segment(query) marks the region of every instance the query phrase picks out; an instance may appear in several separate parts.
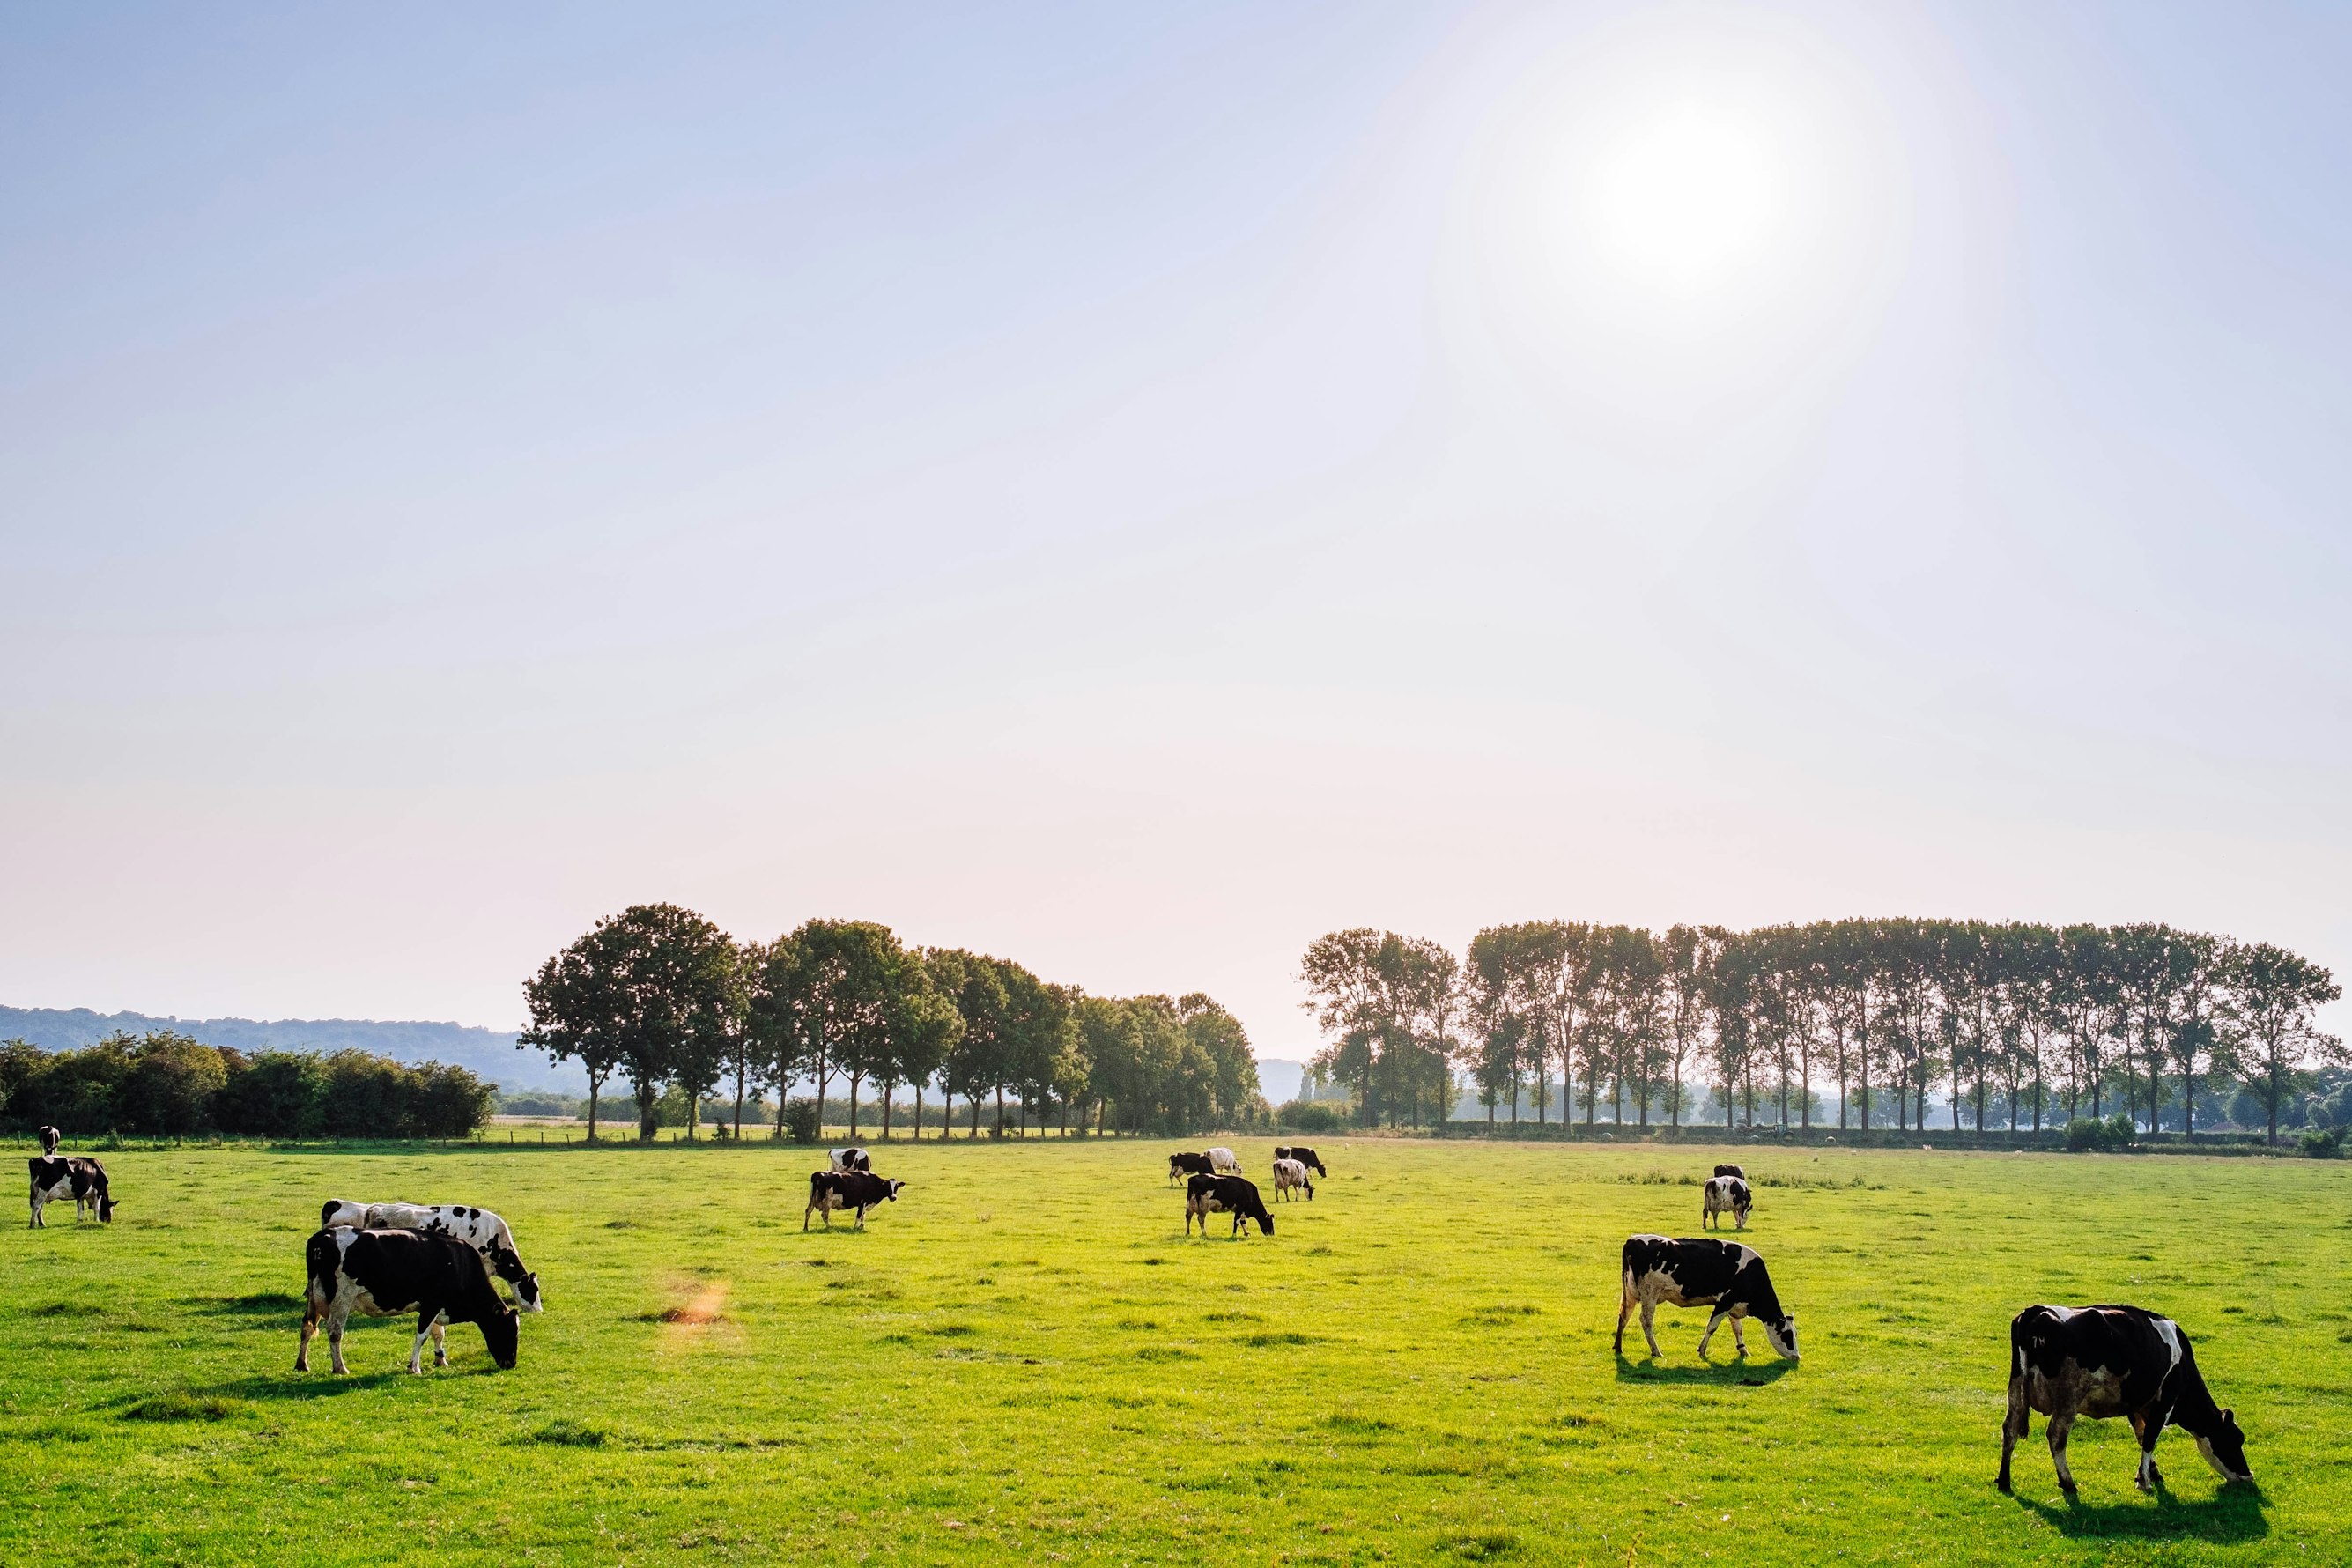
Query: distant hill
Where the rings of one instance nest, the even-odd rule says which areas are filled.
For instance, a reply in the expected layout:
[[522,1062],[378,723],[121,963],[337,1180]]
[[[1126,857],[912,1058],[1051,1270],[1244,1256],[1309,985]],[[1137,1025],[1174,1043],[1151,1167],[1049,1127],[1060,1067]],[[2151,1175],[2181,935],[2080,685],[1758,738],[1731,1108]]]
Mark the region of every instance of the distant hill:
[[[22,1038],[47,1050],[85,1047],[118,1030],[137,1034],[169,1028],[213,1046],[233,1047],[250,1053],[272,1048],[328,1052],[354,1047],[410,1063],[434,1060],[464,1067],[510,1092],[547,1091],[585,1095],[585,1077],[573,1064],[551,1065],[541,1052],[516,1049],[516,1034],[442,1022],[330,1019],[259,1021],[237,1018],[190,1019],[124,1012],[104,1016],[90,1010],[0,1007],[0,1039]],[[1258,1061],[1262,1093],[1276,1106],[1297,1097],[1305,1074],[1302,1062],[1277,1058]]]
[[1257,1065],[1262,1094],[1270,1105],[1278,1106],[1297,1097],[1304,1076],[1304,1065],[1297,1060],[1276,1059],[1259,1059]]
[[0,1007],[0,1039],[21,1038],[46,1049],[59,1050],[86,1047],[119,1030],[138,1034],[168,1028],[214,1046],[255,1052],[271,1048],[327,1052],[353,1047],[409,1063],[435,1060],[465,1068],[509,1090],[546,1089],[567,1093],[585,1093],[585,1077],[571,1065],[551,1065],[541,1053],[516,1049],[516,1034],[450,1023],[331,1019],[258,1021],[236,1018],[189,1019],[130,1013],[100,1015],[89,1010]]

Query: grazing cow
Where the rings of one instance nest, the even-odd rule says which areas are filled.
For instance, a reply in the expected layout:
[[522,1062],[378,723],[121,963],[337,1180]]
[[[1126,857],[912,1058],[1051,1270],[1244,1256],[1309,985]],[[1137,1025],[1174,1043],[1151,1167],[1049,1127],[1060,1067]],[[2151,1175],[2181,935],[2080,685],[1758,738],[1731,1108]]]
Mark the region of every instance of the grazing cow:
[[2049,1416],[2047,1436],[2059,1482],[2070,1500],[2077,1495],[2065,1448],[2075,1419],[2127,1416],[2140,1442],[2137,1488],[2148,1493],[2161,1481],[2152,1454],[2167,1424],[2179,1425],[2194,1437],[2204,1458],[2225,1480],[2252,1480],[2233,1411],[2218,1406],[2200,1373],[2189,1337],[2175,1321],[2132,1305],[2107,1305],[2076,1309],[2036,1304],[2012,1319],[2011,1371],[1998,1488],[2010,1491],[2011,1454],[2017,1442],[2028,1435],[2032,1411]]
[[1277,1201],[1285,1201],[1294,1191],[1303,1189],[1311,1203],[1315,1194],[1306,1164],[1297,1159],[1286,1157],[1275,1159],[1272,1168]]
[[1738,1176],[1717,1176],[1705,1183],[1703,1201],[1702,1227],[1719,1226],[1719,1216],[1727,1212],[1734,1215],[1737,1228],[1744,1230],[1752,1200],[1749,1184]]
[[78,1224],[87,1206],[100,1223],[110,1223],[115,1207],[102,1164],[93,1158],[46,1155],[27,1160],[30,1183],[28,1227],[45,1227],[44,1209],[47,1203],[73,1198]]
[[887,1201],[893,1203],[905,1184],[898,1180],[879,1178],[867,1172],[812,1172],[809,1200],[803,1217],[805,1233],[810,1214],[824,1213],[825,1228],[831,1229],[830,1215],[833,1211],[855,1208],[857,1229],[862,1230],[867,1210]]
[[859,1146],[851,1146],[829,1151],[830,1169],[835,1173],[850,1171],[870,1172],[870,1155],[867,1150]]
[[507,1222],[492,1212],[467,1205],[419,1205],[399,1203],[362,1204],[349,1200],[328,1200],[321,1207],[321,1229],[347,1226],[369,1230],[399,1229],[455,1237],[479,1250],[495,1276],[507,1282],[519,1310],[529,1312],[543,1311],[543,1300],[536,1274],[524,1266]]
[[1169,1179],[1171,1185],[1181,1177],[1195,1174],[1212,1174],[1214,1170],[1213,1163],[1207,1153],[1179,1152],[1169,1155]]
[[55,1156],[62,1137],[61,1131],[53,1125],[44,1124],[36,1131],[44,1156]]
[[1245,1220],[1255,1219],[1263,1235],[1274,1235],[1274,1222],[1253,1183],[1240,1176],[1217,1174],[1194,1174],[1188,1179],[1186,1206],[1186,1233],[1189,1237],[1193,1218],[1200,1218],[1202,1236],[1206,1236],[1206,1217],[1213,1213],[1231,1213],[1233,1216],[1233,1235],[1238,1237],[1243,1231]]
[[339,1226],[315,1233],[306,1246],[306,1308],[295,1370],[308,1372],[310,1342],[322,1320],[330,1340],[331,1371],[340,1375],[349,1372],[341,1350],[343,1329],[352,1311],[383,1318],[415,1310],[418,1316],[408,1371],[420,1375],[422,1348],[429,1335],[435,1345],[435,1366],[446,1366],[446,1324],[477,1322],[497,1365],[512,1370],[518,1361],[518,1317],[493,1287],[487,1261],[475,1247],[452,1236],[427,1236],[402,1229],[372,1230]]
[[1278,1146],[1273,1151],[1276,1159],[1287,1158],[1296,1160],[1312,1168],[1317,1174],[1328,1177],[1328,1173],[1315,1150],[1307,1146]]
[[1237,1157],[1231,1149],[1216,1145],[1205,1151],[1212,1163],[1213,1171],[1217,1173],[1238,1173],[1242,1168]]
[[1719,1163],[1714,1167],[1713,1175],[1717,1177],[1729,1176],[1746,1180],[1746,1174],[1743,1167],[1739,1164]]
[[1746,1355],[1740,1321],[1752,1316],[1760,1321],[1773,1350],[1792,1362],[1799,1359],[1794,1315],[1782,1310],[1760,1256],[1745,1245],[1711,1238],[1671,1238],[1654,1235],[1637,1235],[1627,1239],[1622,1253],[1622,1296],[1614,1347],[1622,1357],[1625,1322],[1637,1303],[1641,1310],[1642,1331],[1653,1357],[1662,1354],[1652,1327],[1655,1310],[1661,1301],[1683,1307],[1710,1305],[1716,1309],[1698,1344],[1703,1358],[1714,1331],[1728,1318],[1739,1354]]

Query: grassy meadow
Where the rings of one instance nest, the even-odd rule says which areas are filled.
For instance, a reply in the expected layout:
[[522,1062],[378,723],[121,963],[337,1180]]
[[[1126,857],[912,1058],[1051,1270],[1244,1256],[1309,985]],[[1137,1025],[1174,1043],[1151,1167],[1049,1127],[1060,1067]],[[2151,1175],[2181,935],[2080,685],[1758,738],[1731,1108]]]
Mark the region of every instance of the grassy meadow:
[[[2346,1167],[2298,1161],[1737,1151],[1761,1186],[1750,1234],[1799,1320],[1804,1362],[1694,1352],[1704,1312],[1660,1310],[1661,1363],[1612,1358],[1619,1243],[1638,1229],[1696,1235],[1706,1149],[1469,1145],[1328,1138],[1317,1201],[1276,1206],[1276,1236],[1186,1240],[1160,1142],[895,1145],[876,1164],[910,1184],[863,1233],[800,1229],[810,1152],[765,1146],[363,1154],[194,1149],[105,1156],[121,1209],[116,1224],[0,1228],[0,1558],[21,1563],[1107,1562],[1330,1563],[1473,1560],[1759,1563],[2352,1563],[2352,1306],[2338,1289],[2352,1256]],[[520,1369],[498,1373],[471,1326],[450,1330],[451,1368],[407,1376],[408,1319],[353,1323],[351,1378],[293,1373],[303,1242],[326,1196],[482,1204],[507,1215],[547,1290],[548,1311],[524,1320]],[[2261,1489],[2223,1488],[2178,1431],[2158,1450],[2170,1492],[2142,1499],[2124,1423],[2084,1423],[2073,1443],[2082,1505],[2062,1502],[2037,1419],[2012,1500],[1994,1491],[2009,1316],[2024,1304],[2116,1300],[2178,1316],[2220,1400],[2237,1408]],[[1270,1140],[1234,1145],[1270,1199]]]

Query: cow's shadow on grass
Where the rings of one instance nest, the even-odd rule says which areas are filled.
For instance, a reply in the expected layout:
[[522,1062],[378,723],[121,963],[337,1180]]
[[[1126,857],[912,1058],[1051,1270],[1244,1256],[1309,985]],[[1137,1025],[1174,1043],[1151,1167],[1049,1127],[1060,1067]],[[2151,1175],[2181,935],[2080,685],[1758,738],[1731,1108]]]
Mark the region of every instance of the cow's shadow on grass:
[[2153,1503],[2137,1500],[2109,1504],[2053,1503],[2019,1499],[2021,1506],[2068,1538],[2095,1540],[2197,1540],[2219,1543],[2234,1543],[2262,1539],[2268,1534],[2267,1501],[2255,1483],[2224,1483],[2214,1496],[2201,1500],[2182,1500],[2159,1483]]
[[[393,1384],[412,1376],[404,1365],[380,1371],[337,1375],[326,1371],[251,1375],[206,1386],[201,1391],[204,1394],[250,1400],[303,1401],[328,1398]],[[441,1377],[472,1375],[472,1372],[446,1367],[429,1374]]]
[[1620,1352],[1616,1356],[1616,1376],[1620,1383],[1724,1386],[1765,1386],[1790,1373],[1797,1363],[1777,1358],[1759,1360],[1702,1361],[1695,1364],[1669,1364],[1658,1360],[1632,1361]]

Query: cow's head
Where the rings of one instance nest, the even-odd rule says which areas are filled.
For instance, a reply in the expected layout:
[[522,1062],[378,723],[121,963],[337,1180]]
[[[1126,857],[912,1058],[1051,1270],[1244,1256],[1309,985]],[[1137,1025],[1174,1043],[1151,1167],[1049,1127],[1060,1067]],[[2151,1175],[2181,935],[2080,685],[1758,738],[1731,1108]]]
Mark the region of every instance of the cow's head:
[[499,1278],[508,1282],[520,1309],[525,1311],[537,1312],[543,1310],[537,1275],[525,1268],[518,1253],[509,1247],[500,1245],[494,1247],[489,1257],[491,1270]]
[[1263,1235],[1271,1237],[1276,1230],[1273,1217],[1261,1202],[1254,1205],[1254,1213],[1249,1216],[1255,1218]]
[[886,1195],[889,1201],[895,1202],[897,1196],[905,1184],[904,1181],[896,1179],[889,1179],[887,1183],[887,1191]]
[[110,1196],[101,1192],[99,1198],[98,1215],[101,1223],[110,1223],[114,1214],[115,1205]]
[[479,1322],[486,1344],[498,1366],[503,1370],[512,1370],[518,1363],[519,1338],[518,1316],[512,1310],[502,1308],[497,1314],[484,1316]]
[[1769,1342],[1777,1353],[1793,1362],[1800,1359],[1798,1347],[1796,1320],[1793,1314],[1787,1314],[1777,1320],[1767,1320],[1763,1325]]
[[2201,1453],[2210,1467],[2226,1480],[2252,1481],[2252,1472],[2246,1462],[2242,1433],[2235,1422],[2233,1410],[2224,1408],[2220,1422],[2210,1433],[2199,1436],[2197,1439]]

